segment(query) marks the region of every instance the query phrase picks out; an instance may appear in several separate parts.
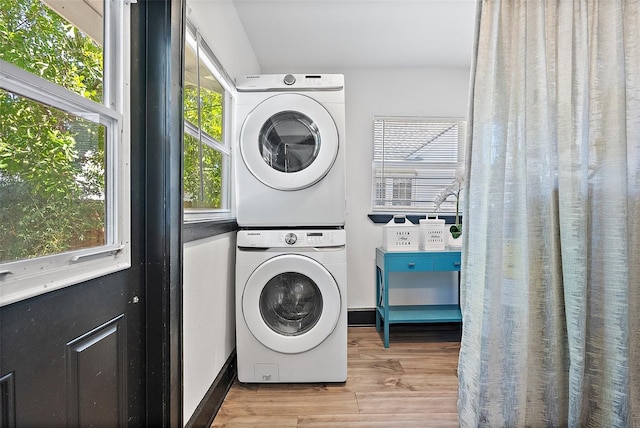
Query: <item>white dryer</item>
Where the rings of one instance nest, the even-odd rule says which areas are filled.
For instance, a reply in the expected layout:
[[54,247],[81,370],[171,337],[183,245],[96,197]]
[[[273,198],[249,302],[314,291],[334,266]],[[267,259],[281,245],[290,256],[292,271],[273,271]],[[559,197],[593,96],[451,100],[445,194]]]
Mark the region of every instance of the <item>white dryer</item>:
[[288,230],[239,230],[237,238],[236,273],[236,337],[238,378],[240,382],[257,383],[284,383],[343,382],[347,380],[347,307],[345,231],[341,229]]
[[238,92],[235,105],[236,131],[236,148],[235,155],[237,222],[242,227],[258,227],[343,226],[345,221],[345,112],[343,75],[307,75],[289,74],[248,76],[236,82]]

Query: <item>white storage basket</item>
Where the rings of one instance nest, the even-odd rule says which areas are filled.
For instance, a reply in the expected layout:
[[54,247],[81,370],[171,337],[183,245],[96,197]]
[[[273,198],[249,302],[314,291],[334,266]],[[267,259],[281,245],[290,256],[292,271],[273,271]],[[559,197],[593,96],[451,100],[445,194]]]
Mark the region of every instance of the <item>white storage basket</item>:
[[387,251],[417,251],[419,247],[419,228],[403,216],[397,215],[383,227],[383,248]]
[[445,236],[444,232],[445,228],[445,219],[438,219],[438,215],[427,215],[427,218],[419,220],[420,228],[420,250],[445,250]]

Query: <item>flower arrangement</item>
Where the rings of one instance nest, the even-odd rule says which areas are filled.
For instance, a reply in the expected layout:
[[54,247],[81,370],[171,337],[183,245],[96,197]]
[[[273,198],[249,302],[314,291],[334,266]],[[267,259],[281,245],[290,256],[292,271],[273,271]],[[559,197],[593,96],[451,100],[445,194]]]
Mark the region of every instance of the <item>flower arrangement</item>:
[[442,203],[447,200],[450,196],[454,196],[456,200],[456,210],[455,223],[450,227],[450,231],[453,238],[458,238],[462,233],[462,224],[460,223],[459,210],[460,196],[465,184],[465,176],[464,171],[461,167],[456,170],[453,182],[442,191],[434,200],[435,210],[438,211]]

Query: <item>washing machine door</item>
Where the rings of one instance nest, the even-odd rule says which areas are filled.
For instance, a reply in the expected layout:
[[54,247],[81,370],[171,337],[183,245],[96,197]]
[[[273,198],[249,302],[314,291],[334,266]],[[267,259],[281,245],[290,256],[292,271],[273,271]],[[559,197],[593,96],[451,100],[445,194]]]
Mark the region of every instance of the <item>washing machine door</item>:
[[270,259],[259,266],[251,275],[246,282],[242,298],[243,317],[249,329],[256,339],[265,346],[277,352],[290,354],[305,352],[321,344],[333,331],[337,324],[341,308],[341,300],[338,286],[330,272],[318,262],[308,257],[296,254],[284,254]]
[[241,131],[240,140],[240,148],[243,161],[251,173],[264,184],[278,190],[299,190],[311,186],[323,178],[332,167],[338,153],[339,139],[336,125],[328,111],[318,102],[307,96],[299,94],[279,94],[267,99],[258,105],[246,118]]

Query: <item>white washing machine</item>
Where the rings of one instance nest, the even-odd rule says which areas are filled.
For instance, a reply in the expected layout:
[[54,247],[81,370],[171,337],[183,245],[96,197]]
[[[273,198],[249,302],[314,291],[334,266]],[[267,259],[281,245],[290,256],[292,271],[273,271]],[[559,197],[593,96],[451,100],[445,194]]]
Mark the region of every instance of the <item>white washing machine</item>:
[[344,229],[313,229],[305,230],[289,229],[285,230],[239,230],[237,238],[236,273],[236,336],[238,380],[249,383],[287,383],[344,382],[347,378],[347,306],[345,233]]
[[237,221],[241,227],[259,227],[342,226],[345,222],[345,124],[344,76],[335,74],[317,75],[289,74],[248,76],[236,82],[238,91],[235,108],[237,142],[235,154]]

